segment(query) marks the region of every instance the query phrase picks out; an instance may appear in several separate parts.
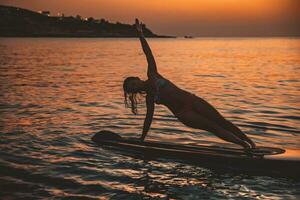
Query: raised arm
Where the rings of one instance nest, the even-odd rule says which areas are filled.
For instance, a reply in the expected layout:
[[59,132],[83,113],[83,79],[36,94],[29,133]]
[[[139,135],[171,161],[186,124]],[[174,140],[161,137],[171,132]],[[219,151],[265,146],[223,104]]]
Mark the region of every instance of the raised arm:
[[140,40],[142,47],[147,59],[148,65],[148,73],[147,71],[148,76],[152,76],[150,75],[153,74],[157,73],[157,69],[155,60],[149,45],[148,44],[144,36],[142,28],[142,24],[140,23],[138,19],[136,19],[136,29],[137,29]]
[[154,100],[153,96],[149,95],[147,95],[146,98],[147,112],[146,117],[144,121],[143,132],[141,137],[141,141],[143,141],[145,138],[148,132],[151,125],[153,119],[154,109],[155,105],[154,107]]

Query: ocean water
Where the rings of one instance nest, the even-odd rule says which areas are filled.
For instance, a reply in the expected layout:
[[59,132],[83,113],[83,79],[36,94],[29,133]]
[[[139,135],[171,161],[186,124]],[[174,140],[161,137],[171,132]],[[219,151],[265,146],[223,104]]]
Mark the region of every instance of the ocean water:
[[[142,130],[142,126],[145,113],[145,105],[141,103],[138,115],[133,115],[123,104],[122,82],[126,76],[138,76],[146,80],[146,60],[142,52],[138,39],[106,39],[20,38],[0,38],[0,199],[237,199],[300,199],[300,182],[296,180],[263,176],[252,176],[244,174],[218,173],[209,169],[171,160],[145,160],[98,147],[90,140],[94,133],[101,130],[110,130],[128,137],[140,137]],[[149,39],[160,73],[180,87],[200,96],[212,104],[228,119],[238,126],[259,145],[273,146],[288,149],[300,149],[300,38],[217,38],[179,39]],[[210,133],[189,128],[177,121],[164,106],[156,106],[154,121],[146,139],[188,144],[209,144],[231,146]]]

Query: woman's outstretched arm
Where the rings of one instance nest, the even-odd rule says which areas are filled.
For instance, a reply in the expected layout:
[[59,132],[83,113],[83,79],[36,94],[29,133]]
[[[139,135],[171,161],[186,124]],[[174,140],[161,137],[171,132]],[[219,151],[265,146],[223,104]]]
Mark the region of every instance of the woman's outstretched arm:
[[150,74],[154,74],[157,73],[157,69],[155,60],[149,45],[148,44],[143,34],[142,25],[139,21],[140,20],[136,19],[136,28],[138,32],[140,40],[142,47],[147,59],[148,65],[148,70],[147,75],[148,73],[148,77],[152,75]]

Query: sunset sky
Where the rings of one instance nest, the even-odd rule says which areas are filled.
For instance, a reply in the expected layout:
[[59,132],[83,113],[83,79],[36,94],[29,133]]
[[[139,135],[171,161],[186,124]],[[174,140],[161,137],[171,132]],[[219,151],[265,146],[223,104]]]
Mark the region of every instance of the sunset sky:
[[159,34],[177,35],[214,36],[251,35],[275,35],[300,35],[300,0],[108,0],[53,0],[49,1],[39,0],[0,0],[0,4],[16,6],[33,10],[49,10],[53,14],[62,12],[66,15],[74,15],[78,14],[84,17],[104,18],[110,21],[115,22],[133,23],[135,17],[140,18],[150,29]]

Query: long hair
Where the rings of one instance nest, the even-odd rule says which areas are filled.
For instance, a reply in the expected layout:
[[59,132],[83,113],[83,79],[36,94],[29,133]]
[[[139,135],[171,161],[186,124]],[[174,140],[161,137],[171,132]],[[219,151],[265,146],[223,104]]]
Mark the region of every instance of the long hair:
[[136,80],[141,80],[137,77],[129,77],[125,79],[123,83],[124,99],[124,103],[126,108],[131,108],[132,113],[136,115],[138,112],[138,104],[141,103],[142,98],[144,93],[143,91],[135,91],[128,87],[128,85],[131,81]]

